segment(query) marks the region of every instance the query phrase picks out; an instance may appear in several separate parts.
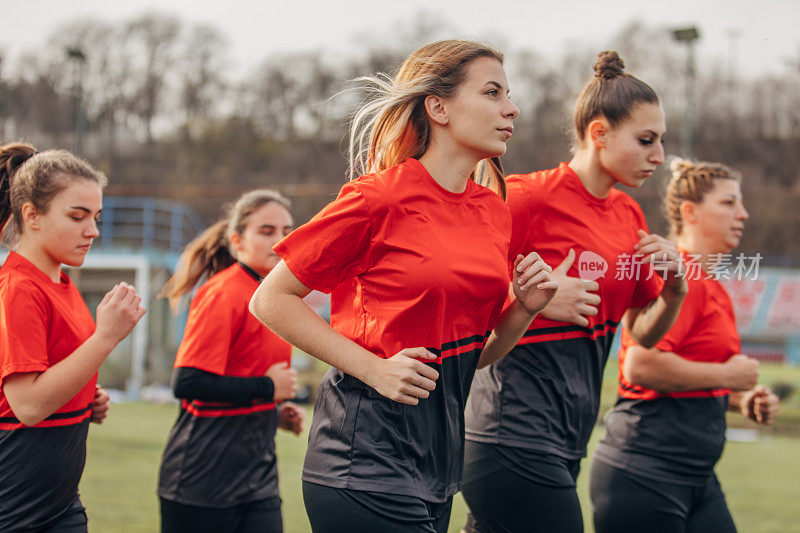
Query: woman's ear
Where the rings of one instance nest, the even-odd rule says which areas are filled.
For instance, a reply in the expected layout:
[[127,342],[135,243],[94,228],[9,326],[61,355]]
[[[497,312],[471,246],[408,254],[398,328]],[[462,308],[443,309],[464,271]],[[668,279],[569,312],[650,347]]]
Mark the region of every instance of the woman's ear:
[[241,234],[235,231],[229,236],[230,247],[236,252],[240,252],[241,240]]
[[38,230],[40,227],[40,222],[38,210],[36,208],[32,203],[27,202],[22,205],[21,211],[22,223],[23,227],[29,228],[32,230]]
[[698,219],[696,212],[697,205],[693,202],[688,200],[684,200],[680,205],[679,210],[681,217],[682,221],[686,224],[696,224]]
[[428,117],[436,123],[443,126],[449,123],[449,119],[446,108],[443,101],[439,96],[429,95],[425,98],[424,103]]
[[609,129],[608,124],[601,118],[597,118],[590,122],[588,127],[589,137],[594,146],[598,148],[603,148],[606,146],[608,129]]

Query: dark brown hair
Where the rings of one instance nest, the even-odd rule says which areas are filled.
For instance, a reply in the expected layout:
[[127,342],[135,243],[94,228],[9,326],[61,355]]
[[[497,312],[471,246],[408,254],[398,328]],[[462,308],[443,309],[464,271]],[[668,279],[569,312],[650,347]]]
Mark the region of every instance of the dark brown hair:
[[11,218],[17,234],[23,231],[21,215],[22,208],[25,203],[30,203],[41,213],[46,213],[53,198],[59,193],[68,187],[71,180],[83,180],[95,182],[102,188],[106,185],[107,179],[103,173],[96,170],[87,162],[64,150],[53,150],[37,153],[33,146],[23,143],[10,143],[0,147],[0,234]]
[[593,66],[594,70],[594,75],[584,88],[577,100],[574,111],[574,120],[576,143],[584,139],[588,125],[595,119],[601,116],[606,118],[613,127],[628,118],[636,104],[647,103],[659,104],[659,99],[655,92],[650,86],[633,76],[624,72],[624,63],[615,51],[604,51],[599,54]]
[[715,181],[723,179],[741,181],[741,175],[721,163],[695,162],[677,158],[670,163],[672,176],[667,187],[663,208],[669,221],[673,238],[682,234],[683,222],[680,211],[681,204],[685,201],[700,203],[704,200],[706,194],[715,188]]
[[262,206],[274,202],[290,210],[290,201],[275,191],[262,189],[246,192],[233,205],[228,207],[226,217],[209,227],[188,244],[182,253],[176,271],[166,284],[158,296],[167,298],[173,311],[177,311],[185,295],[189,292],[201,281],[232,265],[236,260],[230,248],[230,236],[234,233],[241,233],[245,230],[250,216]]

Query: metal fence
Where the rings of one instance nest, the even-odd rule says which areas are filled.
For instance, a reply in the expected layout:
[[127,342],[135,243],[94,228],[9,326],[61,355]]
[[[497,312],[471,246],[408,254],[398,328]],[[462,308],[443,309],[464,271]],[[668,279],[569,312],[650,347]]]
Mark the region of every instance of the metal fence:
[[183,204],[166,200],[142,197],[105,197],[103,203],[102,221],[100,225],[100,234],[95,247],[137,250],[158,250],[179,253],[187,243],[205,228],[205,224],[193,209]]

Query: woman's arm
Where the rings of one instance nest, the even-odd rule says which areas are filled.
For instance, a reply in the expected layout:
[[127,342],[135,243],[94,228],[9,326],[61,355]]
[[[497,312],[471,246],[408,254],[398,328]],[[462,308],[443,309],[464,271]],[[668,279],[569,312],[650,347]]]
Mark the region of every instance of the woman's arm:
[[205,401],[240,402],[261,399],[269,401],[282,401],[293,397],[297,387],[297,372],[285,363],[271,365],[265,376],[244,377],[236,376],[224,376],[192,367],[177,367],[173,373],[172,384],[173,392],[176,398]]
[[645,348],[641,346],[631,346],[626,353],[622,371],[623,376],[629,383],[664,393],[721,388],[736,390],[747,390],[755,386],[758,378],[758,362],[743,354],[737,354],[724,363],[713,363],[690,361],[672,352],[663,351],[656,348]]
[[97,324],[95,332],[71,354],[43,372],[16,373],[6,377],[3,383],[3,391],[15,416],[26,426],[34,426],[58,410],[80,391],[98,370],[103,362],[117,344],[128,335],[145,312],[139,305],[141,299],[134,288],[122,282],[106,294],[97,309]]
[[653,347],[672,326],[678,317],[682,303],[688,291],[687,281],[682,277],[678,275],[682,269],[682,260],[675,244],[655,234],[648,235],[644,230],[639,230],[640,241],[635,245],[636,254],[644,257],[643,263],[657,263],[665,272],[664,286],[660,294],[649,306],[642,308],[631,308],[626,311],[622,320],[625,327],[639,345],[649,348]]
[[519,254],[514,263],[512,286],[514,300],[504,311],[494,329],[491,333],[480,355],[478,369],[490,365],[503,357],[514,348],[530,325],[533,319],[552,299],[558,288],[558,283],[551,278],[552,269],[541,259],[537,253],[533,252],[525,257]]
[[378,357],[337,332],[302,300],[311,291],[291,271],[282,260],[262,282],[251,299],[249,308],[252,314],[279,336],[305,352],[358,379],[390,399],[415,406],[421,398],[427,398],[439,375],[437,371],[416,359],[435,360],[436,356],[422,347],[404,349],[388,359]]

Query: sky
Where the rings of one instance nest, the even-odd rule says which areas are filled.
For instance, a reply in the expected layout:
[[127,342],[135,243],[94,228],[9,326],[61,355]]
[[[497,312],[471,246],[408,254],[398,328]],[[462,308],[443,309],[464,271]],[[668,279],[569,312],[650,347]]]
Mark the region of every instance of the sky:
[[366,34],[391,36],[399,21],[424,20],[441,21],[454,30],[452,37],[487,38],[501,47],[532,48],[546,54],[555,53],[577,41],[600,47],[626,23],[636,19],[650,26],[682,27],[696,25],[701,33],[697,54],[702,63],[733,60],[736,70],[745,77],[786,73],[793,61],[795,71],[800,73],[800,0],[674,0],[667,2],[624,0],[505,0],[501,1],[451,0],[331,0],[319,1],[297,0],[129,0],[121,1],[99,0],[3,0],[4,25],[0,37],[0,50],[13,58],[18,52],[43,46],[48,36],[60,25],[75,18],[91,16],[112,21],[126,20],[145,11],[167,11],[187,21],[213,23],[229,40],[231,57],[240,68],[245,68],[263,59],[267,54],[314,50],[353,50],[359,37]]

